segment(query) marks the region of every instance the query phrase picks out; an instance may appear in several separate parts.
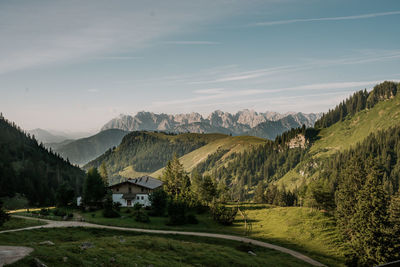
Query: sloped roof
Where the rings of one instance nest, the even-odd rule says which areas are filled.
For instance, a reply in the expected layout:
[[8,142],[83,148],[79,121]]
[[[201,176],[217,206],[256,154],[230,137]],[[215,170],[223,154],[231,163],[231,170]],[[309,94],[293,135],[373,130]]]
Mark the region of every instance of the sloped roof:
[[163,182],[157,179],[150,176],[141,176],[143,177],[134,178],[130,178],[127,180],[123,182],[110,186],[110,187],[114,187],[114,186],[126,183],[130,183],[139,186],[144,187],[150,189],[155,189],[161,186],[162,186]]
[[163,182],[157,179],[150,176],[143,176],[141,177],[140,177],[132,179],[128,179],[128,182],[141,186],[151,189],[154,189],[160,187],[163,183]]

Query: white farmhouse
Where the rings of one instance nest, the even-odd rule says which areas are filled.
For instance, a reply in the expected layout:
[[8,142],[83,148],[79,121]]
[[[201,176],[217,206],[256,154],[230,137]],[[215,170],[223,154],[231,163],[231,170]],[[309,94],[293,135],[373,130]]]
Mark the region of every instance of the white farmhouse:
[[116,203],[116,202],[121,203],[121,207],[130,207],[137,203],[141,204],[145,206],[150,206],[149,195],[154,190],[162,186],[163,182],[155,178],[148,176],[144,176],[139,178],[129,179],[120,183],[110,186],[112,193],[113,202]]

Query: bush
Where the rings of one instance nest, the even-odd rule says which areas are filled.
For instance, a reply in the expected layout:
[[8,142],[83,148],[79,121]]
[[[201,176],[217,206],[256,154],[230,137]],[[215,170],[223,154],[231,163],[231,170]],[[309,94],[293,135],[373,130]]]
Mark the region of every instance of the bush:
[[231,225],[233,222],[235,218],[237,213],[237,209],[233,208],[229,208],[221,205],[214,205],[211,209],[213,220],[223,225]]
[[119,213],[113,209],[107,208],[105,208],[102,213],[103,215],[103,217],[108,218],[113,218],[120,217]]
[[135,220],[135,221],[139,222],[146,223],[150,222],[149,216],[148,215],[144,210],[140,209],[139,210],[135,210],[133,214],[133,216]]
[[162,216],[166,213],[165,212],[167,205],[167,195],[165,191],[161,189],[157,189],[150,194],[149,199],[151,203],[152,215],[157,216]]
[[195,209],[197,214],[203,214],[209,210],[208,206],[202,205],[196,205]]
[[120,202],[116,202],[112,204],[114,205],[113,206],[115,210],[119,212],[120,210],[120,208],[122,204]]
[[143,205],[137,202],[136,202],[133,207],[134,210],[140,210],[143,206]]
[[195,215],[193,214],[189,214],[187,217],[187,223],[192,224],[197,224],[199,223]]
[[3,204],[0,200],[0,226],[1,226],[7,221],[10,219],[10,215],[5,211],[4,211],[2,207],[3,205]]
[[52,210],[52,213],[56,216],[58,216],[63,217],[67,215],[67,213],[63,210],[59,209],[56,209]]
[[186,216],[187,206],[185,202],[181,200],[176,199],[168,202],[168,213],[169,219],[167,223],[169,225],[181,225],[186,223]]
[[43,216],[48,216],[50,214],[49,209],[41,208],[43,209],[41,209],[39,214]]

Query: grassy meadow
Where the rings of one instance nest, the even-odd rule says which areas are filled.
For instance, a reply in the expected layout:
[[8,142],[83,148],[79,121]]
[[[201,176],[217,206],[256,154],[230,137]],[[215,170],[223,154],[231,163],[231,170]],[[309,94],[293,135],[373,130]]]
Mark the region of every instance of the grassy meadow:
[[1,227],[0,225],[0,231],[15,229],[23,228],[28,227],[42,225],[47,224],[38,220],[23,219],[19,218],[11,217],[10,220],[6,221]]
[[[247,223],[250,222],[251,230],[248,236],[252,238],[283,246],[298,251],[330,266],[342,266],[344,263],[343,253],[345,249],[341,247],[337,234],[333,217],[327,213],[302,207],[277,207],[265,204],[240,204],[241,210],[247,216]],[[196,214],[199,224],[188,224],[180,226],[170,226],[166,225],[167,217],[150,217],[150,223],[146,223],[136,222],[132,215],[132,209],[125,208],[121,208],[120,212],[121,218],[103,218],[101,210],[90,212],[74,212],[75,218],[83,217],[85,221],[98,224],[124,227],[154,229],[189,231],[220,233],[238,235],[245,235],[245,223],[242,215],[238,213],[236,218],[232,226],[224,226],[214,222],[208,213]]]
[[[180,266],[302,266],[307,266],[307,264],[291,256],[272,250],[261,248],[238,242],[207,238],[169,235],[171,236],[163,236],[97,229],[72,228],[44,229],[0,234],[0,245],[9,245],[28,246],[34,248],[34,252],[27,257],[9,266],[31,266],[36,258],[48,266]],[[55,245],[41,245],[40,242],[49,240]],[[251,255],[247,251],[252,251],[256,255]]]

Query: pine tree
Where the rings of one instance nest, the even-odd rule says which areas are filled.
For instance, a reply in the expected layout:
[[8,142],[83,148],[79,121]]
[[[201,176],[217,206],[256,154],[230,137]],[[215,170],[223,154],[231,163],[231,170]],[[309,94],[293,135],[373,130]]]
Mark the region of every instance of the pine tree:
[[262,181],[260,181],[257,186],[255,190],[255,194],[254,198],[255,202],[260,203],[264,203],[266,202],[265,191],[264,186]]
[[178,196],[184,198],[190,197],[190,179],[176,155],[174,155],[172,160],[168,162],[163,172],[162,179],[164,182],[164,189],[168,195],[175,197]]
[[368,168],[368,173],[366,177],[366,181],[359,193],[357,195],[357,202],[354,215],[352,219],[354,229],[354,234],[351,239],[350,244],[354,252],[353,257],[358,258],[358,264],[368,266],[385,263],[390,257],[389,253],[393,250],[390,237],[387,232],[389,224],[389,219],[387,211],[388,204],[387,195],[383,188],[382,181],[382,172],[376,164],[369,162],[370,168]]
[[83,203],[88,204],[97,204],[102,201],[104,197],[106,194],[106,188],[102,178],[96,168],[91,168],[88,172],[84,183],[83,194]]
[[108,186],[108,174],[105,162],[103,161],[99,168],[99,172],[102,179],[105,185]]

